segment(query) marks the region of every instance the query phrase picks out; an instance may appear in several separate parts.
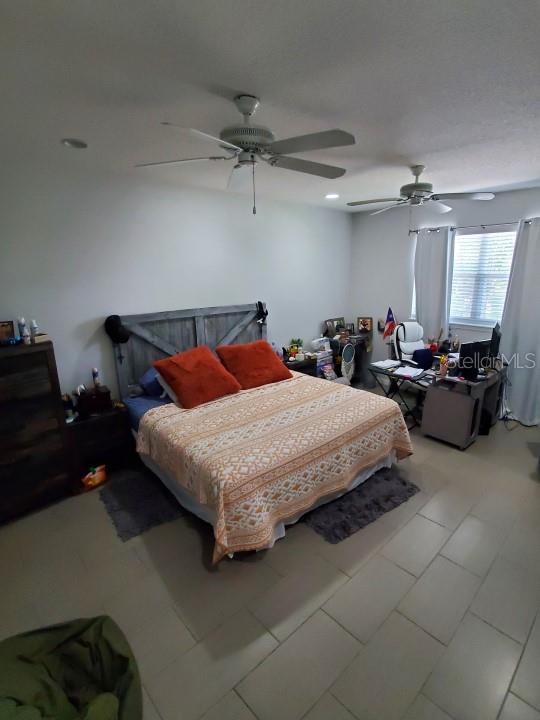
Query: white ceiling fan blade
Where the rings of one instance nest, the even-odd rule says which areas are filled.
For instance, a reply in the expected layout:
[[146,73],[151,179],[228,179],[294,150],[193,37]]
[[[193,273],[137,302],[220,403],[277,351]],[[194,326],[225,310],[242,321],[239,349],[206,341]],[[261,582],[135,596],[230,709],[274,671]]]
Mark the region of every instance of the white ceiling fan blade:
[[308,161],[302,159],[283,156],[274,156],[268,160],[270,165],[281,168],[309,174],[329,179],[334,179],[343,176],[347,170],[342,168],[325,164]]
[[387,211],[394,208],[403,206],[409,203],[406,201],[401,202],[397,203],[375,211],[370,213],[370,215],[377,215]]
[[150,167],[161,166],[184,163],[195,162],[213,161],[224,160],[230,160],[234,156],[213,156],[209,157],[204,157],[188,158],[165,161],[146,163],[138,164],[134,166],[138,168],[145,167]]
[[342,130],[338,129],[325,131],[293,137],[274,142],[270,147],[271,152],[281,155],[350,145],[355,144],[355,139],[353,135]]
[[384,203],[395,202],[399,202],[403,199],[399,198],[387,198],[383,199],[379,199],[367,200],[348,202],[347,205],[350,206],[354,206],[367,205],[384,202]]
[[221,139],[211,135],[195,129],[191,128],[187,128],[168,122],[162,122],[161,124],[165,126],[169,126],[181,129],[201,138],[207,140],[217,143],[222,147],[226,148],[230,148],[236,152],[240,152],[243,150],[241,148]]
[[470,193],[451,193],[437,194],[432,196],[431,199],[436,200],[473,200],[488,201],[494,199],[495,194],[491,192],[472,192]]
[[[443,214],[451,211],[452,209],[451,207],[439,201],[434,201],[435,202],[430,202],[429,207],[439,214]],[[433,200],[433,198],[429,199]]]

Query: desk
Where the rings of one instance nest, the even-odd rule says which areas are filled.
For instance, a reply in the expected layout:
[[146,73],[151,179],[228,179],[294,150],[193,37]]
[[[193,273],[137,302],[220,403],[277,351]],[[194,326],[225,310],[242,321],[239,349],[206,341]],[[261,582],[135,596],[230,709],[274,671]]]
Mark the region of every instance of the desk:
[[[383,391],[386,397],[393,399],[401,406],[405,420],[411,419],[413,423],[407,425],[409,430],[420,425],[422,434],[453,444],[463,450],[471,445],[482,430],[486,433],[497,421],[503,380],[506,372],[506,368],[488,373],[484,379],[475,382],[448,376],[443,378],[429,370],[415,378],[410,378],[394,375],[395,368],[386,369],[371,364],[368,368],[376,383]],[[418,390],[415,406],[411,407],[400,390],[405,381]],[[384,375],[390,381],[387,387],[381,380]]]
[[[424,396],[435,376],[428,371],[414,378],[409,378],[400,375],[396,376],[394,372],[398,366],[391,368],[382,368],[376,365],[370,364],[368,369],[374,379],[376,384],[382,389],[386,397],[393,399],[400,405],[407,424],[407,418],[411,418],[412,424],[407,428],[410,430],[420,424],[419,419],[422,413],[422,403]],[[404,382],[414,385],[419,391],[414,407],[410,407],[401,392],[401,387]],[[380,380],[384,376],[390,380],[389,385],[385,386]]]
[[481,422],[488,427],[496,423],[500,398],[501,382],[505,372],[504,368],[500,371],[489,372],[484,379],[474,382],[451,377],[436,378],[434,383],[427,390],[423,410],[421,429],[423,434],[436,438],[457,446],[463,450],[470,446],[476,439],[479,433]]

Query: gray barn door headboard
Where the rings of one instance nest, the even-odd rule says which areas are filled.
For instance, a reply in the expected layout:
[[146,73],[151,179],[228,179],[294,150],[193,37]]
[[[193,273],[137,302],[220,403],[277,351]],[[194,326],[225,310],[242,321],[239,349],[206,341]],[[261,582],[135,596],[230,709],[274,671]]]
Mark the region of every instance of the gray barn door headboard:
[[251,304],[191,309],[134,315],[121,316],[122,323],[131,333],[129,340],[123,344],[114,346],[119,389],[121,398],[129,395],[129,385],[136,385],[143,374],[150,367],[154,361],[200,345],[208,345],[213,349],[218,345],[249,342],[266,338],[266,323],[257,321],[258,315],[256,302]]

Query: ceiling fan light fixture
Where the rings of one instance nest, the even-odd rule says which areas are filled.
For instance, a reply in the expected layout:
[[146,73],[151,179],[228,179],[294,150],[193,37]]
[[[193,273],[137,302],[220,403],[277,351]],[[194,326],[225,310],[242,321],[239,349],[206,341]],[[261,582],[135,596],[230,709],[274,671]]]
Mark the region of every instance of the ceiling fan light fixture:
[[339,198],[339,194],[335,193],[330,193],[325,195],[325,199],[330,200],[335,200]]
[[85,149],[89,146],[85,141],[75,138],[61,138],[61,144],[65,147],[72,149]]

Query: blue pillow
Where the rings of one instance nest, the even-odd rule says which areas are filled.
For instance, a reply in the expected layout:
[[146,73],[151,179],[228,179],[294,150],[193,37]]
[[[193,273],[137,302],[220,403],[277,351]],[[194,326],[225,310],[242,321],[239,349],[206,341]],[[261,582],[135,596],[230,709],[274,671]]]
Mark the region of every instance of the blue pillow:
[[157,379],[157,372],[155,368],[151,366],[143,375],[138,382],[145,394],[151,397],[160,397],[164,391]]

